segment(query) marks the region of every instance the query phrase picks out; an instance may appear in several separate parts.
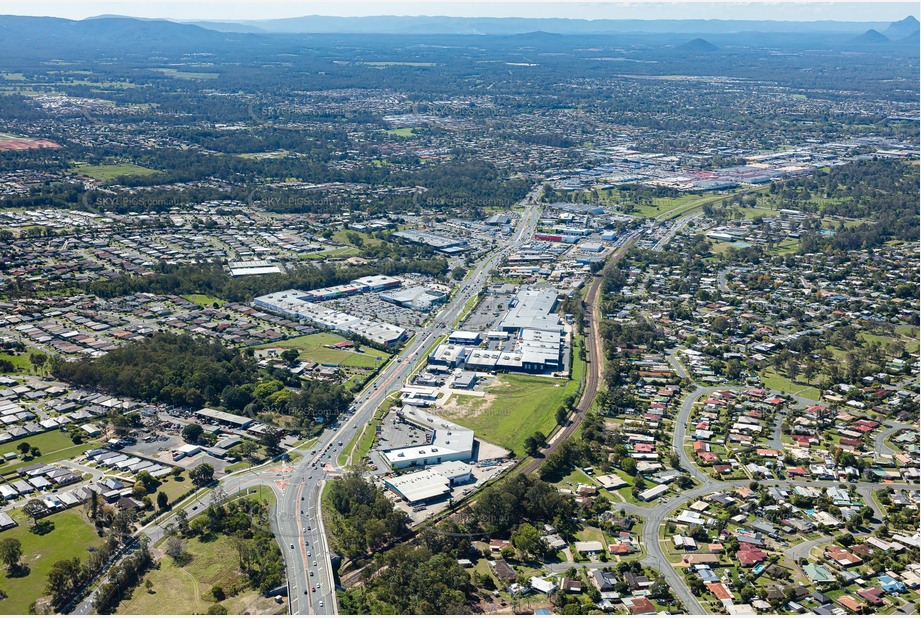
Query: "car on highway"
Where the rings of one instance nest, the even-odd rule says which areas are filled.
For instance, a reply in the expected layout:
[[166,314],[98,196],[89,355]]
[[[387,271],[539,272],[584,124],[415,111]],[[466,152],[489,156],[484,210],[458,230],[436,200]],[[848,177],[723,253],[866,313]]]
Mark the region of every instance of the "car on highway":
[[320,600],[319,603],[319,607],[323,607],[324,604],[322,600]]
[[294,545],[292,542],[290,545],[290,549],[294,550],[292,549],[294,549]]
[[311,569],[311,571],[309,571],[309,575],[310,577],[314,577],[314,573]]
[[308,558],[309,557],[311,556],[311,552],[309,550],[307,553]]
[[315,587],[311,587],[311,592],[315,592],[315,590],[316,592]]

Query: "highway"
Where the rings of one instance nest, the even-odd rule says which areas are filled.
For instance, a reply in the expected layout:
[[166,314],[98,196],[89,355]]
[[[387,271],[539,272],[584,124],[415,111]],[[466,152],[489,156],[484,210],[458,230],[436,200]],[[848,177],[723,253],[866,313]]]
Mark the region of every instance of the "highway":
[[331,614],[337,611],[333,574],[320,509],[323,482],[343,472],[336,464],[337,455],[372,419],[375,412],[390,392],[399,390],[436,339],[451,329],[469,300],[480,292],[503,257],[531,239],[538,223],[541,208],[532,201],[533,193],[524,200],[525,210],[511,239],[501,247],[484,257],[460,284],[454,297],[390,362],[373,382],[357,396],[351,417],[323,433],[308,455],[286,475],[287,486],[278,500],[276,517],[279,539],[286,562],[291,614]]
[[[289,612],[293,614],[336,614],[338,609],[335,592],[334,577],[321,511],[322,488],[327,481],[345,472],[335,464],[337,455],[369,422],[388,394],[401,388],[423,356],[439,336],[451,330],[470,299],[479,293],[503,258],[531,240],[542,210],[535,200],[540,188],[536,188],[521,202],[525,209],[511,238],[501,246],[482,258],[458,286],[458,291],[445,307],[429,322],[354,400],[351,416],[324,430],[311,446],[288,451],[303,456],[294,464],[278,464],[238,472],[223,478],[216,489],[181,505],[191,519],[214,501],[259,486],[269,486],[276,496],[275,516],[273,528],[284,557],[289,595]],[[151,546],[163,538],[175,523],[176,517],[174,513],[157,524],[150,524],[138,532],[150,538]],[[95,589],[69,613],[82,615],[91,614]]]
[[[414,337],[356,397],[349,417],[324,430],[312,445],[291,450],[302,455],[294,464],[276,464],[230,474],[219,483],[220,490],[208,492],[197,500],[183,506],[191,518],[214,500],[259,486],[269,486],[276,496],[274,529],[284,557],[289,594],[289,612],[293,614],[338,614],[334,584],[335,580],[321,512],[321,500],[324,483],[346,472],[335,461],[344,448],[371,423],[375,412],[393,390],[399,390],[440,335],[450,331],[469,300],[479,293],[503,257],[530,240],[540,218],[540,207],[533,202],[534,191],[524,202],[525,210],[510,241],[483,257],[458,286],[456,294],[427,325],[419,329]],[[695,401],[702,395],[731,387],[703,387],[693,384],[694,390],[685,397],[676,418],[671,444],[684,470],[698,482],[698,486],[649,506],[621,503],[616,506],[646,519],[641,536],[647,555],[641,562],[657,569],[689,614],[707,614],[705,608],[691,592],[678,569],[671,565],[659,541],[660,530],[671,511],[696,498],[750,484],[750,480],[717,481],[698,468],[684,449],[688,421]],[[603,369],[603,347],[600,335],[600,289],[602,277],[594,277],[585,294],[589,325],[585,342],[588,364],[582,395],[570,420],[549,439],[544,455],[552,453],[575,431],[597,395]],[[873,527],[880,525],[882,514],[869,492],[882,487],[899,487],[903,484],[860,483],[856,489],[877,517]],[[163,537],[175,520],[175,514],[158,524],[150,524],[141,531],[154,543]],[[638,238],[634,233],[624,237],[604,268],[613,268]],[[764,486],[839,486],[835,481],[760,481]],[[545,459],[539,458],[528,460],[517,472],[533,473]],[[667,359],[681,377],[690,377],[677,358],[670,352]],[[92,594],[71,612],[77,614],[91,614]],[[878,442],[900,427],[887,423],[893,429],[879,432]],[[682,227],[695,218],[689,215],[676,222]],[[796,546],[796,556],[808,548]]]

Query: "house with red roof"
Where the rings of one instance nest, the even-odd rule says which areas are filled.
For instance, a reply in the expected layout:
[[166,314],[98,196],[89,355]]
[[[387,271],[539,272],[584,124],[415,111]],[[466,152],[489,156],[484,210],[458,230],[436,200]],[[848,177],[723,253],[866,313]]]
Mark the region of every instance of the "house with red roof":
[[753,567],[764,560],[767,556],[767,554],[759,548],[749,543],[740,543],[739,545],[740,549],[736,553],[736,558],[743,567]]
[[841,605],[855,613],[860,613],[867,605],[855,599],[849,595],[843,595],[836,601]]
[[632,597],[630,598],[624,598],[622,601],[629,611],[631,615],[655,614],[657,611],[653,603],[645,597]]
[[609,553],[616,555],[627,555],[639,551],[634,546],[628,543],[618,543],[616,544],[610,544],[608,548]]
[[872,587],[874,588],[861,589],[857,591],[857,595],[868,601],[872,604],[877,605],[882,603],[883,599],[882,598],[883,592],[880,588]]
[[697,454],[701,459],[704,463],[711,464],[721,461],[718,455],[714,453],[710,452],[698,452]]
[[722,601],[731,600],[734,598],[732,594],[722,583],[716,582],[711,582],[704,585],[715,595],[718,600]]

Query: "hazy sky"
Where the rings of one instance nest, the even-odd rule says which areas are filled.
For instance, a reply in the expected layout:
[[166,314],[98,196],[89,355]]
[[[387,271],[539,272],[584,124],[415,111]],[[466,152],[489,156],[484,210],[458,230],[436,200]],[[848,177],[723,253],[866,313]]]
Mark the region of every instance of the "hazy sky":
[[215,0],[194,0],[190,2],[177,2],[170,0],[151,0],[135,2],[97,0],[84,2],[78,0],[51,2],[40,0],[0,0],[0,14],[55,16],[76,19],[105,14],[113,14],[153,18],[229,20],[292,17],[308,15],[431,15],[501,17],[513,16],[530,17],[563,17],[593,19],[677,19],[692,18],[715,19],[760,19],[801,21],[824,20],[851,21],[893,21],[912,15],[919,17],[919,2],[837,2],[810,0],[805,2],[747,3],[718,1],[667,3],[643,0],[631,2],[595,3],[559,0],[551,1],[459,2],[455,0],[429,0],[425,2],[286,0],[242,2]]

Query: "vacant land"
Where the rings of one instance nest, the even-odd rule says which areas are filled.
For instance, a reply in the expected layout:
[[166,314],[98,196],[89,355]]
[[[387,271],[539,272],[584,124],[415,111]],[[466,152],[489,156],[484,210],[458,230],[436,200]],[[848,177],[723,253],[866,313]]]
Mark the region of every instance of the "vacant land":
[[239,567],[239,559],[230,537],[222,536],[205,543],[197,539],[188,540],[186,549],[192,560],[183,566],[178,566],[171,558],[164,556],[160,559],[160,568],[150,571],[146,578],[152,582],[151,592],[147,592],[143,586],[138,586],[129,597],[118,606],[116,614],[158,615],[205,614],[210,606],[216,603],[211,594],[212,586],[220,586],[228,597],[220,603],[232,614],[253,614],[284,613],[285,604],[277,605],[273,599],[264,597],[256,591],[247,588],[247,579]]
[[520,455],[524,453],[524,440],[539,430],[549,436],[556,424],[555,413],[567,397],[576,392],[578,382],[535,376],[508,374],[499,376],[494,384],[486,388],[487,397],[452,397],[450,406],[437,412],[443,416],[473,430],[477,436],[485,440],[513,450]]
[[149,176],[157,173],[157,171],[152,169],[130,164],[115,164],[111,165],[79,165],[72,169],[74,172],[97,179],[102,182],[109,182],[121,177],[134,176]]
[[[187,493],[193,488],[193,484],[186,473],[178,477],[182,480],[177,480],[173,476],[164,477],[165,479],[156,491],[162,491],[168,496],[170,504],[174,504],[177,499]],[[152,497],[155,497],[155,493]]]
[[788,394],[798,394],[809,399],[818,400],[821,394],[817,388],[792,381],[786,377],[778,374],[773,368],[768,368],[761,371],[760,375],[767,389]]
[[79,445],[75,445],[68,434],[57,430],[53,430],[40,434],[33,435],[23,439],[4,444],[4,452],[16,452],[20,443],[27,443],[32,447],[36,447],[40,450],[41,455],[27,462],[17,459],[0,467],[0,475],[5,475],[29,463],[49,463],[61,460],[74,458],[82,454],[86,451],[99,446],[100,441],[96,440],[87,441]]
[[389,358],[389,354],[372,348],[363,347],[361,352],[355,352],[351,350],[339,350],[323,347],[347,340],[342,336],[329,333],[318,333],[258,346],[257,349],[276,348],[291,348],[299,350],[301,359],[308,359],[321,364],[368,369],[372,369],[383,363]]
[[[349,230],[339,230],[331,236],[333,241],[343,244],[353,245],[359,247],[376,247],[381,245],[383,241],[368,234]],[[354,243],[353,240],[361,239]]]
[[82,508],[73,509],[49,516],[46,520],[54,523],[54,528],[50,533],[40,536],[31,532],[28,523],[0,533],[0,539],[15,538],[20,541],[22,548],[22,563],[31,570],[25,577],[9,578],[6,569],[0,569],[0,588],[8,593],[8,598],[0,601],[0,614],[29,614],[29,604],[44,595],[48,572],[56,561],[77,557],[85,561],[88,548],[102,543],[93,526],[82,518]]
[[9,360],[14,366],[13,372],[17,374],[35,374],[36,372],[35,368],[32,364],[28,353],[10,354],[5,352],[0,354],[0,360]]
[[209,307],[215,304],[222,307],[226,301],[210,296],[203,294],[188,294],[181,297],[202,307]]

